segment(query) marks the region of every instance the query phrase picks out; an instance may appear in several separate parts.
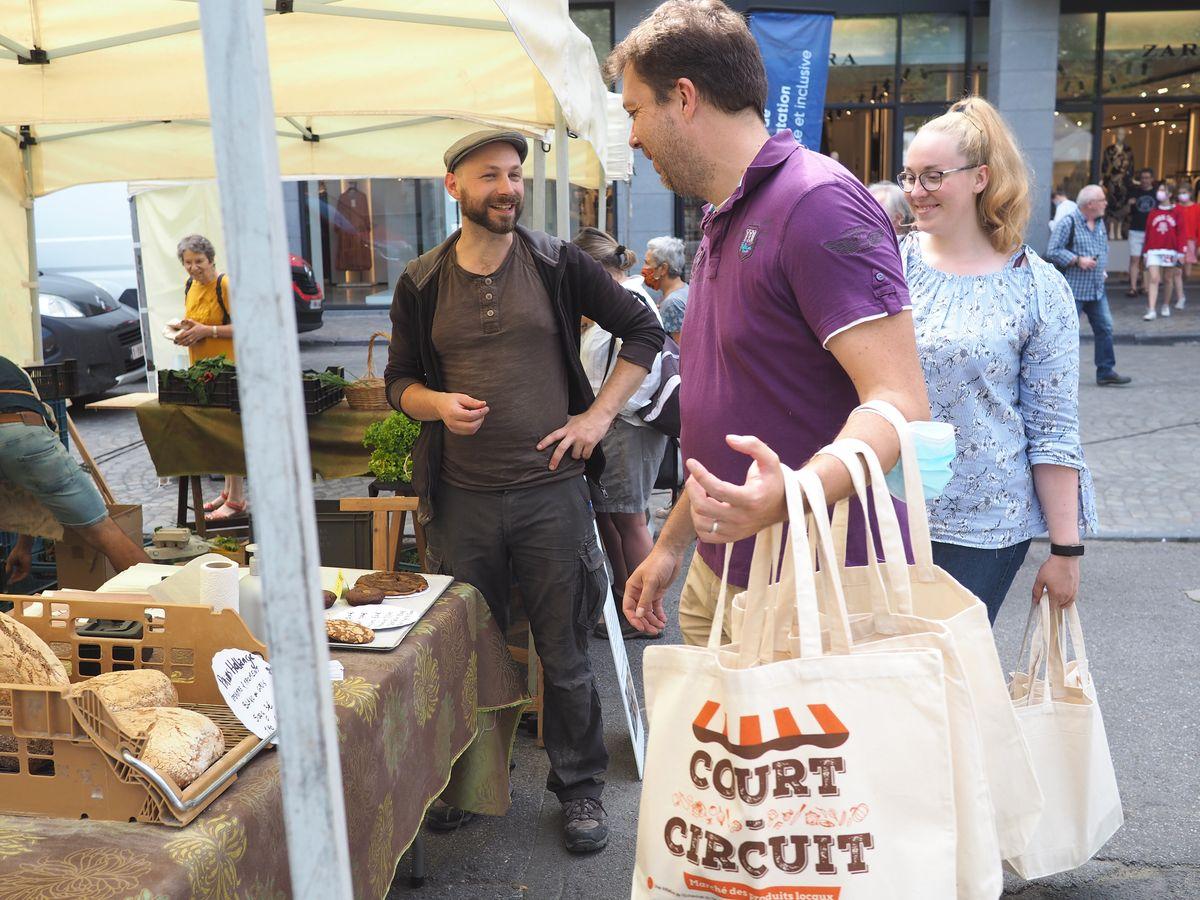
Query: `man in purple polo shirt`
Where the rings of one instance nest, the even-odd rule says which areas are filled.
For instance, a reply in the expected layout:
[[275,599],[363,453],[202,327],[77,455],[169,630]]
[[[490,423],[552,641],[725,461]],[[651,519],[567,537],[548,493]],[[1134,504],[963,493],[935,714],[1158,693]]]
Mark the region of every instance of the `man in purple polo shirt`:
[[[710,201],[692,274],[688,323],[681,352],[681,444],[692,477],[648,558],[627,581],[624,614],[641,630],[655,634],[666,625],[661,597],[677,576],[692,538],[702,540],[680,596],[680,623],[686,643],[704,644],[714,615],[725,543],[736,540],[729,582],[746,584],[752,542],[743,540],[786,516],[781,465],[811,468],[821,479],[831,502],[850,493],[849,475],[837,460],[812,454],[837,437],[856,437],[873,446],[887,470],[898,458],[898,440],[891,426],[874,414],[851,415],[860,401],[887,399],[910,420],[930,418],[897,243],[889,220],[867,190],[840,163],[801,147],[789,132],[770,137],[762,121],[768,87],[761,57],[744,19],[717,0],[668,0],[630,33],[609,58],[609,75],[623,78],[623,103],[632,120],[631,146],[642,149],[669,190]],[[862,522],[852,515],[849,547],[865,562]]]

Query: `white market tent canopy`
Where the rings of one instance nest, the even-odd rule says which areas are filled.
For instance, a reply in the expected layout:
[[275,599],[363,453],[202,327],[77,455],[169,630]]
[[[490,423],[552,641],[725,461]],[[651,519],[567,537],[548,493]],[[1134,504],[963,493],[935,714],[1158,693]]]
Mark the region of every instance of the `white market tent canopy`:
[[[628,130],[602,81],[590,43],[572,24],[562,0],[282,0],[262,5],[269,55],[280,173],[285,177],[356,176],[441,177],[443,150],[462,135],[486,126],[511,128],[551,141],[559,108],[563,125],[583,140],[570,142],[569,175],[573,182],[596,188],[603,178],[628,178],[629,156],[616,154]],[[26,363],[39,357],[40,330],[31,268],[30,199],[73,185],[105,181],[208,179],[216,175],[198,6],[193,0],[118,0],[86,5],[74,0],[6,0],[0,6],[0,230],[0,315],[7,324],[0,339],[0,353]],[[566,168],[554,156],[548,166]]]

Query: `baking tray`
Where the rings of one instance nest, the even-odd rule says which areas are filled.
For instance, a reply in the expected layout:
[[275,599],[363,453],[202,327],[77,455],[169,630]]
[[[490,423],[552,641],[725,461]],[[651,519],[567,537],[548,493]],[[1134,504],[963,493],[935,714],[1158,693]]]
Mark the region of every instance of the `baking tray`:
[[[453,581],[452,576],[421,573],[430,585],[424,591],[402,597],[386,598],[382,604],[413,610],[419,618],[410,625],[399,628],[377,631],[375,640],[366,644],[350,644],[330,641],[329,645],[331,649],[389,651],[396,648],[419,622],[431,606],[445,591]],[[336,618],[336,610],[351,608],[343,599],[339,599],[330,609],[325,611],[326,618]],[[348,584],[353,583],[347,578]]]

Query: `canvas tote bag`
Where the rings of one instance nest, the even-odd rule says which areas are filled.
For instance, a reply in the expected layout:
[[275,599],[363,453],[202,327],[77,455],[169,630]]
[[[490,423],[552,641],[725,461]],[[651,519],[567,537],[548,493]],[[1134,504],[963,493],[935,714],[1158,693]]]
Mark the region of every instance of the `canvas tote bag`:
[[[796,658],[755,664],[775,657],[777,631],[764,621],[770,614],[767,592],[751,598],[742,645],[719,648],[726,590],[722,590],[707,647],[651,647],[644,656],[649,733],[631,896],[658,900],[680,896],[877,899],[918,896],[932,900],[955,897],[956,830],[949,729],[941,655],[928,649],[849,654],[849,629],[844,606],[826,614],[829,647],[823,645],[811,553],[804,527],[805,509],[798,479],[790,471],[786,480],[795,572],[791,600],[798,631]],[[757,590],[769,579],[770,547],[782,545],[778,530],[770,529],[756,539],[767,542],[767,553],[757,553],[750,580]]]
[[[1031,644],[1028,670],[1014,674],[1010,686],[1014,708],[1030,749],[1045,798],[1045,808],[1040,822],[1026,850],[1005,860],[1009,867],[1023,879],[1039,878],[1078,867],[1090,859],[1123,824],[1123,813],[1106,733],[1089,668],[1077,604],[1052,612],[1049,597],[1044,595],[1035,612],[1040,619]],[[1062,640],[1064,619],[1076,657],[1066,663]],[[1044,663],[1045,677],[1038,677]]]
[[[958,833],[957,866],[957,894],[960,900],[995,900],[1003,890],[1003,876],[993,802],[986,775],[981,728],[955,637],[944,623],[890,611],[897,603],[873,551],[865,554],[868,593],[872,614],[851,616],[854,653],[902,648],[929,647],[942,654],[949,717]],[[864,511],[873,506],[886,566],[895,563],[902,576],[908,577],[901,528],[877,458],[869,445],[857,439],[842,439],[818,452],[838,458],[850,473],[854,490]],[[830,523],[825,508],[813,508],[810,517],[823,540],[830,540]],[[830,587],[823,592],[818,576],[818,592],[821,597],[840,587],[840,573],[832,569],[820,574],[828,578]],[[875,547],[870,516],[864,516],[867,548]],[[868,497],[865,466],[870,472],[873,501]]]
[[[883,401],[869,401],[858,408],[885,417],[895,427],[900,439],[908,517],[908,529],[914,564],[906,567],[891,559],[885,569],[895,612],[940,622],[953,634],[980,725],[987,777],[992,797],[1001,852],[1005,858],[1022,852],[1037,826],[1044,804],[1029,752],[1015,716],[984,603],[933,563],[927,511],[914,445],[905,420],[894,406]],[[865,567],[842,572],[849,612],[871,612]],[[846,500],[834,512],[834,532],[839,560],[845,560]]]

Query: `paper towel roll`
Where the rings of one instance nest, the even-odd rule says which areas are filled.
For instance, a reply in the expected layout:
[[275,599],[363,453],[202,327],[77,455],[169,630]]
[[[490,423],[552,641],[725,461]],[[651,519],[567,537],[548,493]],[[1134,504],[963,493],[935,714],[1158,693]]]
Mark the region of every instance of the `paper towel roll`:
[[214,611],[228,609],[239,610],[239,571],[236,564],[228,560],[209,560],[202,564],[200,570],[200,584],[201,602],[212,607]]

